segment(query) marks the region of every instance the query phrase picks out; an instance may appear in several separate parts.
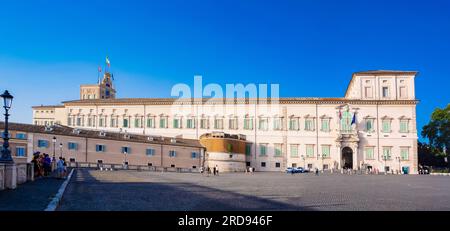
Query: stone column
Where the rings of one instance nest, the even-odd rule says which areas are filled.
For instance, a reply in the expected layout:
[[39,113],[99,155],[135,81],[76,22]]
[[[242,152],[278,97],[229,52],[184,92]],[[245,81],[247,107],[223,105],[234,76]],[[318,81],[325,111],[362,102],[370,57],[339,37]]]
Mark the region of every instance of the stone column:
[[15,189],[17,186],[17,171],[16,166],[13,162],[12,164],[4,164],[5,168],[4,175],[4,181],[5,189]]

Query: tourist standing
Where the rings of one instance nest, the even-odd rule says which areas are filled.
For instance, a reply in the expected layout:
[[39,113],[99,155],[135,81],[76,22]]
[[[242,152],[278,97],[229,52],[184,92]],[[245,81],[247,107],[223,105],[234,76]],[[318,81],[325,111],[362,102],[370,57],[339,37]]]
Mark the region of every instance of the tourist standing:
[[213,174],[215,177],[216,173],[216,166],[214,166],[213,169]]
[[219,174],[219,169],[217,165],[216,166],[216,171],[217,177]]
[[60,178],[60,180],[63,176],[64,168],[64,164],[62,158],[63,157],[59,157],[59,161],[58,159],[56,166],[57,178]]

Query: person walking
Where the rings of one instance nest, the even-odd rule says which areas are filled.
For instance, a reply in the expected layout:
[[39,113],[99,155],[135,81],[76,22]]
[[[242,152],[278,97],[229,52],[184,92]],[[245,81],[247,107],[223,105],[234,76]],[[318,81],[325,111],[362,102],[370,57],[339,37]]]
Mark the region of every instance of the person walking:
[[319,169],[317,168],[315,168],[315,175],[318,176],[319,176]]
[[219,176],[219,169],[217,164],[216,167],[216,175]]
[[216,173],[216,166],[214,166],[213,169],[213,174],[215,177]]
[[63,157],[59,157],[59,161],[58,159],[56,166],[57,178],[62,179],[64,170],[64,164],[62,158]]
[[67,176],[68,171],[67,170],[67,163],[65,158],[61,159],[63,160],[63,178],[66,178]]

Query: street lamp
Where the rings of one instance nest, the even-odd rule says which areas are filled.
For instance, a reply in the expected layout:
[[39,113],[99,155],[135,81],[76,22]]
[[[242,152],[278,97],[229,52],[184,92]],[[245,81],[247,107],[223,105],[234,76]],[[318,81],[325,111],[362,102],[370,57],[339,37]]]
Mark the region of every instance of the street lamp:
[[13,158],[12,160],[11,152],[9,149],[9,134],[8,127],[9,109],[11,108],[13,99],[14,97],[6,90],[0,97],[3,98],[4,102],[5,114],[5,120],[4,124],[5,128],[3,135],[3,141],[4,139],[2,151],[1,149],[0,163],[14,163]]
[[61,143],[59,144],[60,150],[60,156],[62,159],[62,150],[63,144]]
[[384,165],[384,172],[386,176],[387,174],[387,170],[386,165],[388,164],[386,164],[388,156],[385,154],[383,155]]
[[399,164],[399,174],[401,174],[401,157],[399,156],[395,158],[398,160]]
[[127,151],[125,151],[124,154],[124,168],[127,169],[127,164],[128,166],[127,161]]
[[306,165],[305,160],[305,156],[303,155],[301,155],[302,161],[303,159],[303,165],[304,163],[303,168],[305,169],[306,168],[305,163]]
[[57,140],[58,139],[54,136],[52,140],[53,144],[53,160],[55,160],[56,145]]

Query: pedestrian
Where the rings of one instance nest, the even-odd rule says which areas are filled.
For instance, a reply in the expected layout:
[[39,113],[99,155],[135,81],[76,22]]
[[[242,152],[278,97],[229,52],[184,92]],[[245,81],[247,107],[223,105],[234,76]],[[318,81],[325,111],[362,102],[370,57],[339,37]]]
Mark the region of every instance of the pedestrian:
[[203,171],[203,166],[201,166],[200,168],[200,172],[203,176],[204,169]]
[[316,176],[320,175],[319,174],[319,170],[320,169],[316,168],[315,169]]
[[57,161],[56,168],[57,178],[62,179],[64,170],[64,164],[62,158],[63,157],[59,157],[59,160]]
[[63,177],[66,178],[67,176],[68,171],[67,170],[67,162],[65,158],[63,158],[63,167],[64,165],[63,172]]
[[207,168],[207,176],[209,177],[211,173],[211,170],[209,166]]
[[219,169],[217,165],[216,166],[216,173],[218,177],[219,175]]
[[213,174],[215,177],[216,173],[216,166],[214,166],[213,169]]

